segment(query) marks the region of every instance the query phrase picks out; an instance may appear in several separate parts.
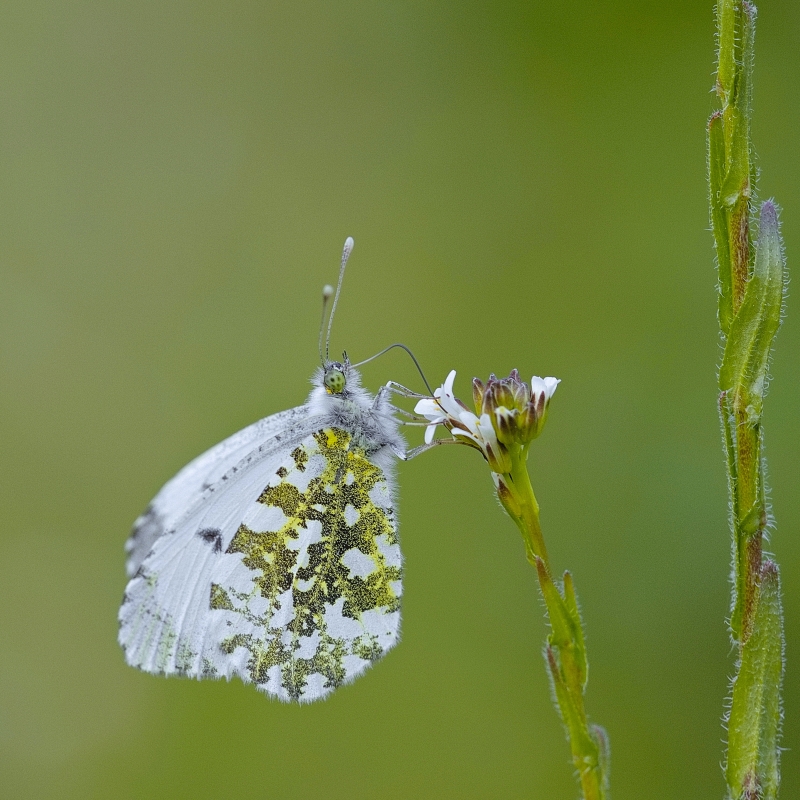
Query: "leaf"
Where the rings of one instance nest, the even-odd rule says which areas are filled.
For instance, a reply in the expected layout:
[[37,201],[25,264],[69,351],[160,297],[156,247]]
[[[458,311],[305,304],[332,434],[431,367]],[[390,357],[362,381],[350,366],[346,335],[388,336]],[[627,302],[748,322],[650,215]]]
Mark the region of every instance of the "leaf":
[[[720,192],[720,200],[732,208],[741,198],[750,199],[750,129],[752,82],[755,24],[755,9],[747,3],[735,2],[733,11],[727,10],[720,17],[720,45],[727,44],[721,48],[718,79],[724,88],[725,100],[723,113],[727,170]],[[728,37],[733,35],[731,13],[735,14],[735,28],[734,47],[729,47]],[[725,58],[735,56],[730,71]]]
[[565,647],[572,646],[576,639],[574,621],[564,600],[554,583],[543,560],[539,556],[535,556],[535,563],[539,576],[540,584],[545,601],[551,626],[550,643],[558,649]]
[[733,316],[732,283],[732,270],[728,232],[728,208],[722,200],[721,191],[726,169],[725,162],[725,145],[722,112],[718,111],[711,116],[708,123],[708,158],[711,218],[716,250],[718,270],[719,296],[718,317],[723,334],[728,334]]
[[761,586],[759,602],[752,634],[742,649],[741,660],[733,688],[731,711],[728,723],[728,757],[725,773],[732,797],[758,797],[764,800],[776,800],[779,781],[779,751],[778,744],[782,715],[780,695],[784,664],[783,650],[784,642],[779,571],[776,564],[768,559],[761,567]]
[[736,0],[718,0],[717,7],[718,66],[717,78],[718,82],[718,91],[727,94],[730,90],[736,71],[736,65],[734,57],[736,34],[735,30],[736,18]]
[[760,418],[771,345],[780,324],[783,297],[784,263],[776,205],[771,201],[767,201],[761,206],[760,227],[754,269],[747,285],[743,301],[731,325],[719,377],[720,389],[733,393],[736,407],[750,409],[752,420],[756,423]]
[[571,574],[565,570],[563,582],[565,605],[572,619],[575,634],[574,649],[574,657],[579,673],[579,682],[584,692],[588,675],[588,669],[583,632],[574,584]]

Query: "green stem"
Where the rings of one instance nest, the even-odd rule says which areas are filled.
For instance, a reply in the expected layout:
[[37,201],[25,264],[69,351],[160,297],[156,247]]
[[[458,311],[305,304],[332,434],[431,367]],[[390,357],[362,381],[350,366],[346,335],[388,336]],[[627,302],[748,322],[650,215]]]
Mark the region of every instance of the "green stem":
[[542,531],[539,520],[539,506],[534,494],[528,471],[526,467],[527,452],[523,452],[519,458],[514,458],[514,465],[509,476],[513,485],[513,490],[519,505],[519,513],[511,515],[521,531],[526,547],[526,554],[530,563],[536,567],[536,558],[541,558],[549,572],[549,561]]
[[589,724],[584,704],[587,670],[583,628],[571,575],[565,572],[563,588],[558,588],[553,580],[539,518],[539,507],[534,494],[526,464],[527,446],[512,454],[512,472],[503,476],[508,488],[507,492],[501,487],[498,495],[522,534],[529,562],[536,568],[541,591],[546,604],[551,631],[544,651],[557,705],[569,739],[573,763],[579,778],[584,800],[608,800],[607,736],[601,728]]
[[763,480],[763,463],[760,457],[760,430],[752,426],[745,409],[734,408],[734,417],[737,432],[735,453],[737,482],[733,498],[735,527],[734,534],[739,580],[737,589],[738,605],[734,613],[735,623],[733,630],[736,639],[742,647],[752,633],[754,617],[757,607],[760,587],[763,538],[766,526],[766,509],[761,505],[759,487]]
[[729,485],[734,571],[730,632],[739,649],[728,723],[728,748],[724,765],[729,797],[735,800],[771,800],[777,797],[779,778],[778,762],[783,664],[783,629],[778,566],[763,555],[763,542],[768,520],[761,416],[771,345],[780,322],[783,293],[783,257],[776,207],[770,200],[762,204],[757,247],[752,247],[754,170],[750,137],[752,79],[756,10],[747,0],[717,0],[718,56],[716,90],[721,108],[710,117],[708,128],[708,158],[711,214],[719,274],[719,323],[725,340],[725,352],[719,374],[720,392],[719,405]]

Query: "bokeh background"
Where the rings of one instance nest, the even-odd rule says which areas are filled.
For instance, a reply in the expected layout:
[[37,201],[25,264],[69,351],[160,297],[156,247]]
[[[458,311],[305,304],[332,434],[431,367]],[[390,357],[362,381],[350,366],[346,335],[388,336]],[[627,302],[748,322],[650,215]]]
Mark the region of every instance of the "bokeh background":
[[[519,370],[563,379],[531,464],[554,566],[573,570],[589,631],[591,716],[610,731],[615,798],[722,798],[720,713],[733,661],[725,627],[729,563],[725,484],[715,405],[715,365],[719,357],[711,237],[707,230],[704,125],[712,106],[713,22],[711,2],[425,2],[410,0],[359,2],[5,0],[0,12],[0,795],[9,798],[568,798],[577,795],[562,731],[552,708],[540,651],[545,631],[536,585],[516,530],[496,506],[484,462],[467,448],[441,449],[400,468],[402,538],[406,562],[403,642],[364,678],[314,707],[283,707],[244,685],[159,679],[128,668],[116,643],[116,610],[125,585],[122,547],[131,523],[166,479],[199,452],[256,418],[303,402],[315,366],[320,286],[335,279],[343,238],[356,240],[331,346],[361,360],[394,340],[410,345],[436,384],[454,367],[462,397],[472,376]],[[800,309],[792,295],[779,337],[765,419],[777,530],[771,543],[784,572],[787,642],[784,798],[800,796],[800,414]],[[790,267],[800,271],[800,5],[764,1],[757,39],[754,136],[763,173],[760,194],[780,200]],[[373,390],[389,379],[420,386],[410,361],[397,350],[363,369]]]

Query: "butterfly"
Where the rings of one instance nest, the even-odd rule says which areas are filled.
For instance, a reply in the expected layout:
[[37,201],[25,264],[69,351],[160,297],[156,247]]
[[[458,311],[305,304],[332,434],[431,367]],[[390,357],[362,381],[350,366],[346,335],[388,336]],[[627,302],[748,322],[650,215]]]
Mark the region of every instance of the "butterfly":
[[[399,638],[402,565],[395,514],[395,463],[408,455],[386,384],[375,397],[362,387],[359,372],[346,356],[338,362],[323,358],[320,327],[320,366],[312,378],[313,390],[303,405],[269,416],[229,437],[189,463],[160,490],[135,524],[126,546],[128,581],[119,613],[119,641],[128,664],[150,673],[205,678],[240,678],[279,700],[305,702],[323,699],[334,689],[353,680],[395,645]],[[328,337],[345,266],[354,242],[346,239],[336,295],[328,322]]]

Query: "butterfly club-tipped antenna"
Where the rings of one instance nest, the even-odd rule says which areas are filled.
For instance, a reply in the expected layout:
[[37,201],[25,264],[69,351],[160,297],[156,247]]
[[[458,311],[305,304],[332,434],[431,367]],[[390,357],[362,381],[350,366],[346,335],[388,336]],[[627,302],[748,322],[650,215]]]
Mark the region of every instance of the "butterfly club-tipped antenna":
[[[323,289],[323,306],[322,319],[320,328],[319,345],[320,357],[323,365],[329,361],[329,345],[333,319],[341,290],[346,266],[354,245],[354,241],[352,237],[347,237],[344,244],[337,286],[334,294],[333,288],[327,284]],[[327,333],[325,339],[325,347],[324,358],[322,351],[322,341],[325,318],[325,312],[330,295],[333,295],[333,301],[328,319]]]
[[[329,345],[333,320],[341,290],[346,266],[354,245],[353,237],[347,237],[344,244],[337,286],[335,292],[330,285],[324,285],[323,290],[323,304],[319,338],[319,352],[321,361],[325,366],[329,361]],[[394,343],[367,359],[351,366],[358,367],[375,359],[394,348],[401,348],[411,357],[430,395],[433,396],[433,391],[417,359],[411,350],[405,345],[401,343]],[[323,357],[322,344],[326,308],[332,295],[333,301],[330,312],[325,339],[325,349]],[[346,353],[343,355],[345,362],[349,362]]]
[[324,364],[325,360],[322,349],[323,335],[325,327],[326,313],[327,305],[334,292],[332,285],[327,284],[323,287],[322,294],[322,316],[320,324],[318,348],[319,350],[320,361]]

